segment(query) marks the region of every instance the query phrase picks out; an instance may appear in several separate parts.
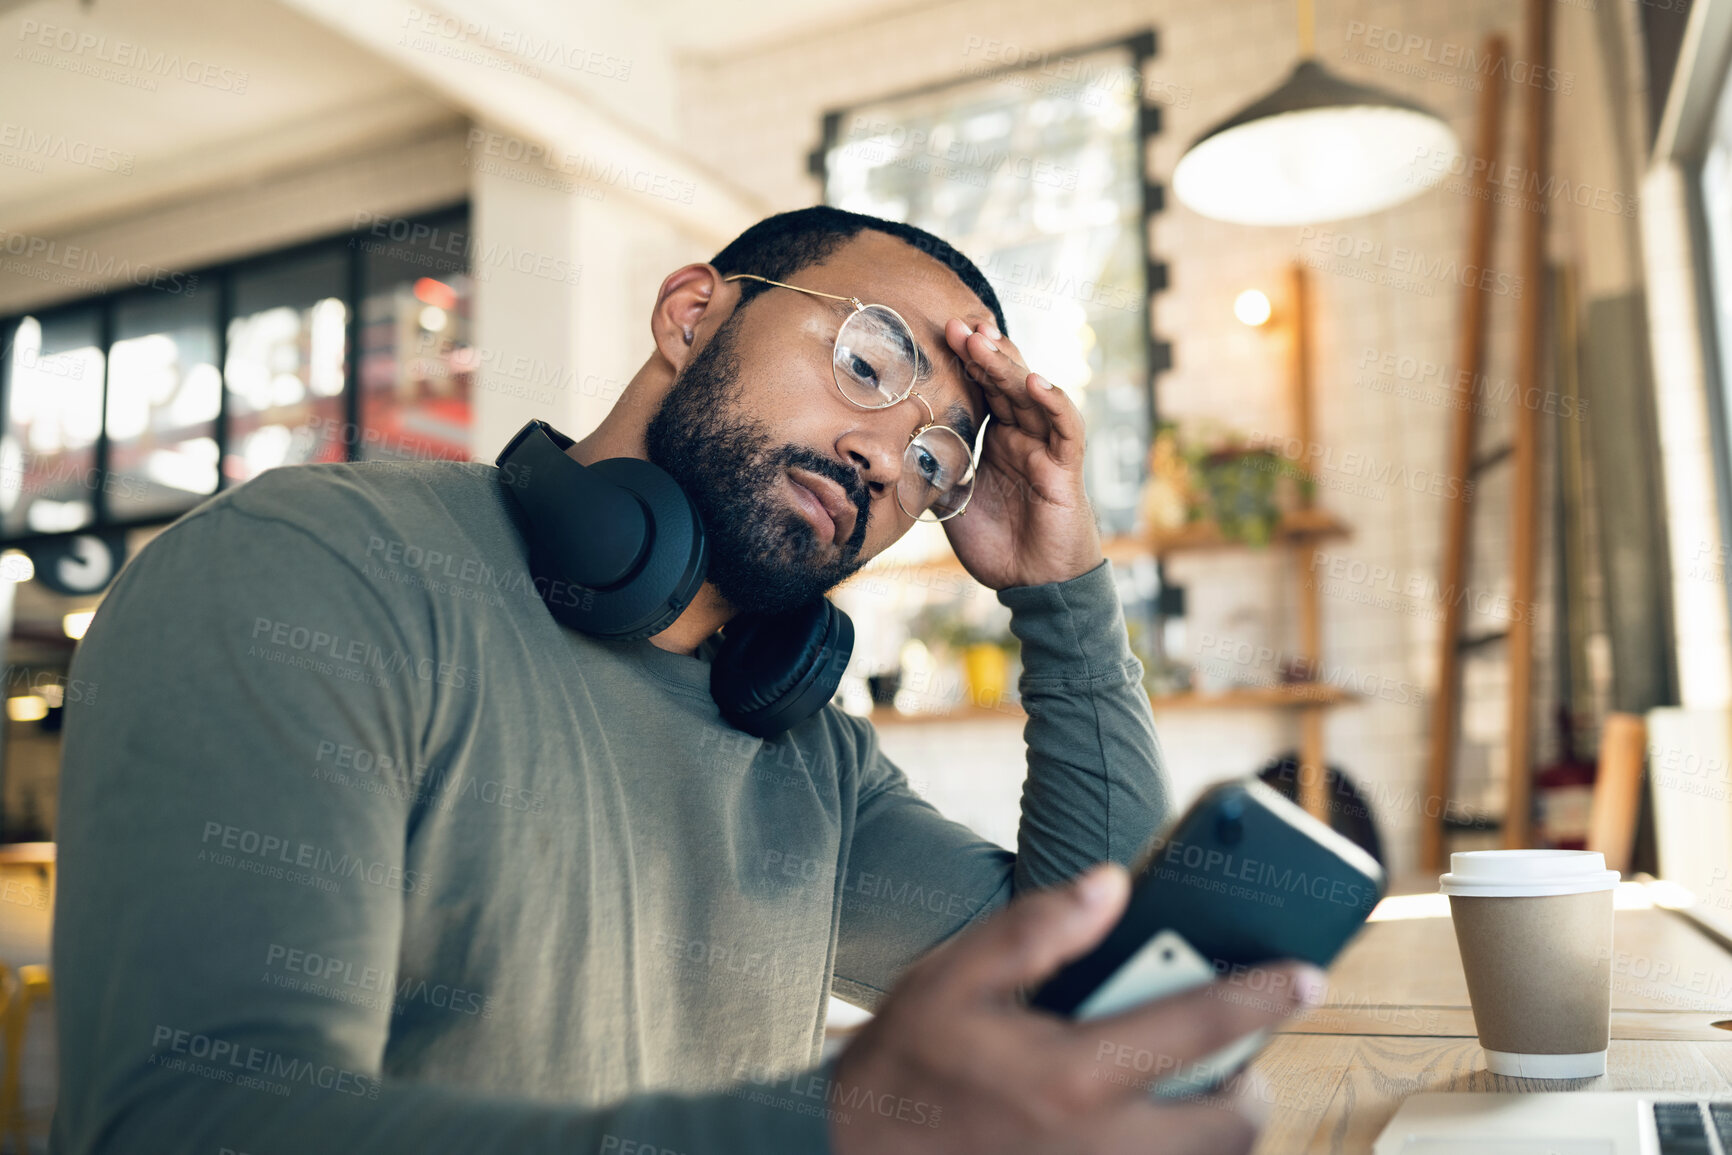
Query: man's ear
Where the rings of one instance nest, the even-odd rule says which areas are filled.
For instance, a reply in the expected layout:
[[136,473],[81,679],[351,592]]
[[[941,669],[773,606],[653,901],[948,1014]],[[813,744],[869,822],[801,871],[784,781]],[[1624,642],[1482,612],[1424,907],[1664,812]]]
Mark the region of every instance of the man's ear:
[[700,327],[707,323],[712,330],[729,312],[738,292],[722,279],[714,265],[699,263],[682,267],[663,280],[651,319],[652,335],[659,351],[676,372],[682,368],[695,346]]

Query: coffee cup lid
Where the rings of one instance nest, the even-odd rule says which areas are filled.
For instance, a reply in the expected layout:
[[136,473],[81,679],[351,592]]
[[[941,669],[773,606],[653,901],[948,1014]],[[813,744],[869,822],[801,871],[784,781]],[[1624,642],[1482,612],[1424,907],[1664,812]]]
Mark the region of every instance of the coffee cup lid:
[[1452,853],[1450,872],[1440,876],[1440,892],[1446,895],[1484,897],[1505,897],[1562,895],[1614,889],[1620,873],[1606,869],[1602,852],[1568,850],[1519,849]]

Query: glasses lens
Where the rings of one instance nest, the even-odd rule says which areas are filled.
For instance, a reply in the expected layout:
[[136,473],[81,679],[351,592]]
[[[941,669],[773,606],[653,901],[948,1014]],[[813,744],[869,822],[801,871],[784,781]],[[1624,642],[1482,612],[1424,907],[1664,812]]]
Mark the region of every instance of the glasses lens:
[[974,487],[974,465],[969,447],[955,431],[945,426],[934,426],[918,434],[906,449],[897,491],[898,502],[905,513],[920,520],[943,521],[961,512],[968,502]]
[[845,322],[838,334],[834,351],[835,379],[844,396],[853,403],[865,408],[883,408],[901,401],[913,386],[916,368],[914,340],[906,325],[896,313],[885,306],[873,305],[857,311]]

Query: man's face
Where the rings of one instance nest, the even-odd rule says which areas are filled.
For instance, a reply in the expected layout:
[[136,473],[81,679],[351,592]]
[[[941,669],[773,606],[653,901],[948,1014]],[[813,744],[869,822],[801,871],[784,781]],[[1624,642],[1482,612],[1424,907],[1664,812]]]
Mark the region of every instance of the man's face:
[[[894,496],[908,439],[926,420],[926,409],[912,396],[884,410],[864,410],[849,403],[837,389],[831,368],[835,337],[853,305],[770,286],[726,319],[686,362],[645,433],[649,459],[670,473],[696,504],[710,539],[709,580],[737,612],[777,613],[819,597],[894,542],[913,524]],[[841,246],[829,260],[790,276],[790,285],[891,306],[907,321],[932,370],[915,388],[931,405],[938,422],[956,428],[970,446],[986,412],[979,387],[968,381],[942,335],[946,320],[959,316],[972,327],[993,321],[990,313],[953,273],[922,252],[889,235],[866,230]],[[722,287],[737,293],[738,281]]]

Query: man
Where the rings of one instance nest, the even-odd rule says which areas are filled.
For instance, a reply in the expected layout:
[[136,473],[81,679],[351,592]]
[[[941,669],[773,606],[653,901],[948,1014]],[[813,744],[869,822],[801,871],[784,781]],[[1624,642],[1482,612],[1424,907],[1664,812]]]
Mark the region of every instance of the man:
[[[761,221],[714,258],[668,276],[649,319],[656,348],[604,422],[568,451],[577,461],[645,457],[671,472],[697,504],[711,541],[710,579],[676,623],[646,642],[605,642],[558,625],[528,579],[524,530],[497,469],[470,464],[338,465],[276,470],[207,502],[159,536],[116,580],[71,671],[98,691],[67,718],[55,939],[62,1067],[57,1152],[613,1152],[1220,1151],[1245,1145],[1251,1128],[1229,1103],[1152,1106],[1135,1073],[1196,1058],[1292,1010],[1316,975],[1281,971],[1261,999],[1192,996],[1082,1027],[1020,1008],[1016,995],[1103,935],[1124,901],[1125,864],[1168,809],[1151,718],[1083,489],[1083,422],[1071,401],[1023,365],[984,277],[949,246],[919,229],[816,207]],[[1024,652],[1029,773],[1016,855],[939,816],[879,751],[871,725],[830,707],[770,741],[728,729],[707,690],[714,634],[739,612],[796,606],[842,580],[909,528],[903,461],[916,428],[945,422],[967,441],[986,422],[975,493],[946,529],[963,565],[1010,606]],[[887,407],[851,405],[831,371],[851,300],[891,306],[910,326],[924,366],[916,389]],[[882,1011],[840,1058],[815,1070],[830,992]]]

